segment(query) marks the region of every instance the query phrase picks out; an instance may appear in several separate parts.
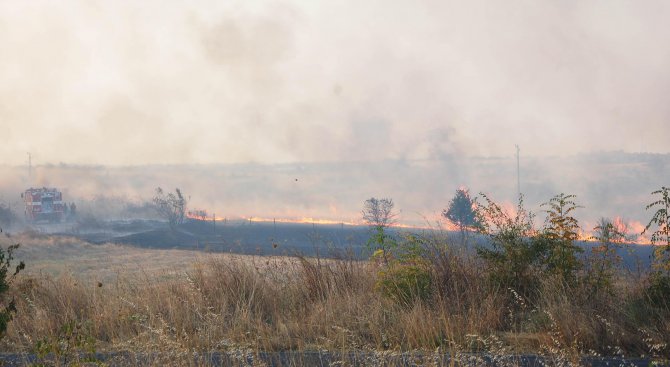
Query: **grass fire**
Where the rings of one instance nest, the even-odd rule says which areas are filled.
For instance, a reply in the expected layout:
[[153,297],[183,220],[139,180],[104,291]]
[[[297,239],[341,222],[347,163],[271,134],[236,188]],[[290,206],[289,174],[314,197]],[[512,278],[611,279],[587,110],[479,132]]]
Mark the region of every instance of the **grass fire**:
[[0,1],[0,279],[0,366],[22,366],[670,366],[670,66],[670,2],[509,0],[435,1],[272,0],[114,1]]

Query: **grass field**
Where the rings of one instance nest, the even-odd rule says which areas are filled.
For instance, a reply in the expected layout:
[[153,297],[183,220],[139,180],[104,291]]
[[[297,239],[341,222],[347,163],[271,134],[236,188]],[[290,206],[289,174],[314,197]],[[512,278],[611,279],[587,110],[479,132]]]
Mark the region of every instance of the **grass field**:
[[[142,249],[111,244],[93,245],[71,238],[27,234],[3,239],[3,244],[22,243],[15,257],[26,262],[26,269],[16,280],[11,291],[19,308],[0,347],[5,351],[64,356],[72,362],[92,352],[130,351],[140,353],[158,353],[159,358],[151,364],[190,364],[192,354],[219,351],[227,353],[256,353],[274,351],[369,351],[394,353],[412,351],[451,353],[485,352],[496,356],[517,353],[543,354],[566,363],[578,363],[580,356],[612,355],[669,358],[670,314],[666,308],[645,305],[644,280],[620,276],[613,293],[594,296],[587,287],[569,288],[552,278],[541,279],[541,294],[531,301],[512,290],[492,286],[478,257],[443,246],[417,264],[431,276],[430,295],[422,297],[416,284],[410,284],[408,294],[393,292],[403,287],[402,281],[386,288],[380,280],[393,271],[376,261],[220,254],[183,250]],[[433,245],[442,244],[436,236]]]
[[[121,274],[127,275],[144,273],[151,274],[157,272],[182,270],[194,262],[207,256],[205,253],[187,250],[153,250],[113,244],[93,245],[75,238],[55,236],[29,235],[21,235],[11,238],[5,238],[3,246],[7,247],[8,243],[20,243],[21,247],[16,252],[16,258],[28,263],[24,276],[50,275],[56,277],[71,274],[83,279],[100,280],[108,281],[116,278]],[[224,253],[215,256],[226,256]]]

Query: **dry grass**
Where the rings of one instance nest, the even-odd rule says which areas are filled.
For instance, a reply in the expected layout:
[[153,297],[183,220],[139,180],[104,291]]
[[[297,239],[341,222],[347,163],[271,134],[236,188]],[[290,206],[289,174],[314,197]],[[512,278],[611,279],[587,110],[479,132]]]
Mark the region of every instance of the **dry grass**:
[[542,353],[573,363],[581,355],[645,355],[668,356],[670,321],[668,310],[656,310],[656,316],[635,308],[635,300],[644,298],[640,288],[625,282],[616,296],[591,297],[587,289],[568,289],[553,279],[543,281],[542,295],[531,304],[511,290],[492,287],[476,258],[463,253],[440,251],[434,253],[428,265],[433,281],[434,292],[429,300],[402,305],[382,296],[375,288],[378,264],[347,259],[338,260],[210,254],[171,250],[146,250],[110,245],[94,246],[68,239],[18,238],[24,244],[17,257],[27,262],[27,270],[15,284],[14,291],[19,310],[0,346],[2,350],[35,352],[39,345],[69,344],[70,350],[125,351],[159,353],[159,364],[187,359],[195,352],[223,351],[233,353],[286,350],[314,350],[347,351],[351,350],[436,351],[458,354],[463,352],[482,351],[499,355],[519,352]]
[[179,250],[166,250],[158,251],[114,244],[95,245],[80,240],[76,238],[42,235],[34,233],[26,233],[0,239],[0,246],[6,247],[13,243],[20,243],[21,247],[16,252],[16,258],[25,262],[29,265],[26,269],[24,275],[30,275],[49,274],[55,276],[70,274],[75,274],[82,279],[95,278],[95,280],[107,281],[116,279],[119,274],[150,273],[182,269],[192,263],[209,255],[197,251]]

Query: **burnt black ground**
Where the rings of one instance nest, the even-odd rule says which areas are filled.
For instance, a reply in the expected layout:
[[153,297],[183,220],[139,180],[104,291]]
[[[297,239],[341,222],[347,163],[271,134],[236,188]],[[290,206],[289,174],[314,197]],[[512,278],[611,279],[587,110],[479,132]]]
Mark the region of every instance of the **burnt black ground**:
[[[325,224],[235,221],[218,222],[194,220],[190,220],[179,226],[178,231],[170,231],[165,222],[135,220],[133,221],[112,221],[99,228],[85,231],[59,233],[63,235],[74,236],[92,243],[115,243],[145,248],[168,249],[178,249],[258,255],[296,255],[330,257],[351,257],[363,260],[371,254],[366,244],[370,234],[368,227],[339,224]],[[633,244],[618,251],[623,260],[625,268],[632,272],[649,268],[653,247]],[[390,228],[389,233],[393,235],[410,232],[422,235],[434,235],[437,230],[414,228]],[[475,234],[469,234],[470,250],[476,246],[488,246],[485,238]],[[452,245],[461,243],[460,233],[444,232],[451,240]],[[590,253],[590,248],[597,244],[590,242],[580,242],[586,256]]]
[[[362,258],[368,255],[366,242],[369,235],[368,228],[361,226],[294,223],[281,223],[238,221],[218,222],[190,220],[179,226],[178,231],[172,231],[164,224],[158,226],[154,223],[149,223],[142,231],[135,222],[128,224],[136,232],[131,234],[129,229],[118,223],[114,224],[114,230],[82,232],[74,235],[79,238],[94,243],[115,243],[145,248],[168,249],[184,249],[214,252],[226,252],[242,254],[267,255],[292,255],[299,254],[307,256],[346,257]],[[397,233],[393,228],[392,232]]]

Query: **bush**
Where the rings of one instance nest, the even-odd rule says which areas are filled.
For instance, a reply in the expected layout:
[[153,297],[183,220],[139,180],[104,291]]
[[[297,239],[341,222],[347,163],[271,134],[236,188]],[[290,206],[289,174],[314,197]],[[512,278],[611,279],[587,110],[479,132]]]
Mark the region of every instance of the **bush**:
[[34,366],[48,366],[53,364],[60,365],[70,365],[77,366],[87,364],[85,363],[98,364],[98,360],[96,356],[96,339],[93,335],[93,324],[88,320],[83,322],[70,320],[62,325],[56,335],[52,337],[47,337],[37,341],[35,348],[36,355],[39,361],[45,363],[38,363]]
[[663,308],[663,307],[670,308],[670,276],[661,274],[660,272],[655,272],[651,274],[649,287],[647,291],[650,303],[655,306]]
[[574,200],[575,195],[566,195],[562,193],[555,196],[548,202],[541,205],[550,208],[546,210],[547,216],[544,229],[538,237],[541,241],[546,252],[545,264],[549,272],[558,275],[570,285],[576,285],[577,276],[577,272],[583,267],[577,255],[584,250],[575,242],[578,240],[580,227],[576,218],[571,215],[575,210],[582,207],[576,204]]
[[612,295],[615,289],[614,283],[622,261],[622,257],[618,255],[617,251],[627,246],[624,242],[627,236],[626,234],[627,230],[626,225],[621,221],[615,221],[605,218],[601,218],[598,224],[594,229],[595,234],[592,239],[597,241],[597,245],[592,247],[590,256],[585,263],[587,271],[585,281],[592,289],[591,293],[605,292]]
[[545,247],[535,234],[533,227],[533,214],[524,208],[521,196],[516,209],[511,215],[498,204],[482,193],[481,196],[485,202],[477,202],[477,212],[480,217],[481,226],[478,230],[490,239],[490,247],[477,247],[477,255],[484,260],[491,280],[497,286],[503,288],[512,288],[527,297],[537,289],[537,282]]
[[651,236],[651,240],[652,244],[657,246],[654,251],[654,266],[655,270],[651,275],[648,293],[651,303],[656,306],[666,307],[670,307],[670,188],[664,186],[659,190],[652,192],[652,195],[659,195],[660,198],[646,206],[647,210],[653,208],[658,208],[642,233],[643,234],[649,231],[653,225],[657,227]]
[[13,252],[19,247],[19,243],[14,245],[9,246],[6,251],[0,248],[0,338],[4,337],[8,324],[16,311],[16,306],[15,301],[13,298],[8,302],[6,294],[7,293],[13,280],[18,273],[25,268],[25,264],[21,262],[16,267],[13,273],[10,276],[10,265],[13,258]]
[[414,263],[395,263],[388,267],[379,271],[375,288],[385,296],[404,306],[409,306],[418,300],[425,301],[430,298],[432,289],[431,273],[424,264],[418,262]]

